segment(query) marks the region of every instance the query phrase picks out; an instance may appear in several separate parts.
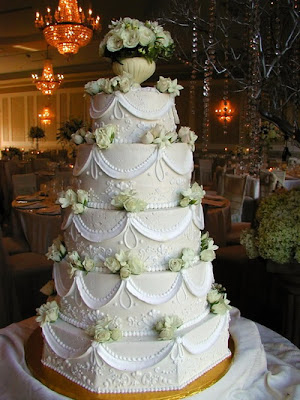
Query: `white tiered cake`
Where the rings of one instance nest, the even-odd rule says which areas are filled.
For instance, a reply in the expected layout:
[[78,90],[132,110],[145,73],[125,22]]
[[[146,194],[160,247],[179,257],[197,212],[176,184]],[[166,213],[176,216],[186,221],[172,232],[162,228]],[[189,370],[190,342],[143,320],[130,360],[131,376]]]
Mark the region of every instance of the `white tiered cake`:
[[[156,88],[144,88],[130,82],[130,77],[126,74],[113,80],[101,80],[102,88],[110,85],[110,89],[92,96],[90,112],[94,125],[94,132],[74,135],[75,142],[87,141],[80,145],[74,171],[78,184],[74,190],[68,190],[60,200],[65,212],[63,225],[64,237],[55,241],[47,255],[54,260],[54,278],[57,294],[56,301],[49,302],[38,310],[38,320],[41,324],[44,340],[42,363],[91,392],[102,393],[122,393],[176,390],[182,388],[217,365],[232,354],[228,348],[229,324],[228,302],[218,286],[213,288],[212,261],[216,247],[207,235],[201,235],[204,225],[201,199],[205,192],[197,185],[190,186],[193,163],[192,151],[196,137],[186,126],[176,133],[176,126],[179,122],[175,108],[174,93],[161,92],[157,88],[174,86],[174,81],[162,78]],[[182,88],[175,82],[175,92]],[[96,85],[93,81],[86,89]]]

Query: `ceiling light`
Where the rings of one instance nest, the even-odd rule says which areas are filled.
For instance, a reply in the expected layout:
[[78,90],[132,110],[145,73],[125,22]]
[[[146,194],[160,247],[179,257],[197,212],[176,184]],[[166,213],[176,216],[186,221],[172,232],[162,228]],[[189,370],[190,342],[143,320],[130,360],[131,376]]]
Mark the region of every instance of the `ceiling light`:
[[58,73],[57,78],[55,78],[52,65],[51,60],[47,58],[44,63],[44,66],[42,76],[40,80],[37,74],[32,74],[32,78],[37,88],[37,89],[41,91],[43,95],[51,95],[58,89],[61,84],[61,83],[64,78],[64,76],[59,74]]

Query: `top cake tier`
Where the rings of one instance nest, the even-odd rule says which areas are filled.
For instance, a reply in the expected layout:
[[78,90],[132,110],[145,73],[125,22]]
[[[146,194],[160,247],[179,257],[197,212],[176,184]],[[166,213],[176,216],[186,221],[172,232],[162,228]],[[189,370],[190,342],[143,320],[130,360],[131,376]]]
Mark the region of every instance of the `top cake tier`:
[[114,140],[115,143],[140,143],[143,135],[157,124],[162,124],[167,131],[175,131],[179,121],[175,106],[174,97],[166,93],[161,93],[155,88],[146,87],[146,88],[136,87],[138,88],[131,88],[129,92],[125,93],[118,91],[111,94],[99,93],[91,98],[90,116],[93,120],[94,129],[101,127],[108,124],[113,124],[118,126],[118,132]]

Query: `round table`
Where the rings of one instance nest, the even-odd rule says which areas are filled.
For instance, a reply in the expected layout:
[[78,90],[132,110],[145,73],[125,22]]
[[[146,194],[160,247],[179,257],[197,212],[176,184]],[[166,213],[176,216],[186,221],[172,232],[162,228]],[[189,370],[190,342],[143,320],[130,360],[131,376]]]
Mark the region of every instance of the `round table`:
[[53,210],[53,203],[46,200],[41,201],[41,207],[49,207],[49,214],[48,215],[46,209],[43,214],[40,208],[34,208],[34,205],[32,201],[32,208],[30,208],[30,201],[28,204],[28,208],[17,208],[24,203],[19,203],[15,199],[12,204],[15,217],[14,230],[14,236],[24,235],[29,245],[31,251],[37,253],[44,254],[48,251],[48,247],[52,244],[53,240],[58,236],[61,230],[61,221],[60,206],[57,206],[58,214],[54,211],[51,215],[50,210]]
[[215,205],[209,204],[208,200],[203,199],[202,203],[204,207],[204,211],[205,231],[209,231],[209,236],[214,239],[214,243],[220,247],[226,246],[227,234],[231,228],[231,218],[230,201],[225,198],[220,196],[216,196],[219,200],[220,198],[219,205]]
[[[265,327],[239,316],[239,310],[232,308],[231,313],[230,333],[236,342],[234,357],[229,370],[218,382],[202,392],[189,397],[190,400],[214,400],[218,399],[227,400],[279,400],[283,399],[296,400],[300,398],[300,350],[286,339]],[[0,371],[1,378],[0,383],[0,400],[13,400],[22,398],[22,400],[66,400],[67,398],[49,389],[33,377],[27,368],[24,356],[24,344],[37,326],[34,317],[19,323],[10,325],[0,331],[0,352],[1,356]],[[114,399],[122,399],[116,395]]]

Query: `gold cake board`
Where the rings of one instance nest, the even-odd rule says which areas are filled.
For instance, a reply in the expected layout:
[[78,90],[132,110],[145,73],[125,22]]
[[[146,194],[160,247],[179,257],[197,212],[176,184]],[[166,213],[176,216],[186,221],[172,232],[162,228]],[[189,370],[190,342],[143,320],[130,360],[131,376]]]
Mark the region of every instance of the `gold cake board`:
[[230,367],[234,349],[234,343],[230,338],[229,345],[232,355],[218,364],[213,368],[183,388],[179,390],[152,392],[132,393],[124,393],[120,394],[112,393],[95,393],[91,392],[77,384],[71,381],[62,375],[41,363],[43,344],[41,329],[37,328],[31,335],[25,345],[25,358],[29,369],[35,378],[52,390],[74,400],[154,400],[176,400],[188,397],[198,393],[206,389],[214,384],[224,376]]

